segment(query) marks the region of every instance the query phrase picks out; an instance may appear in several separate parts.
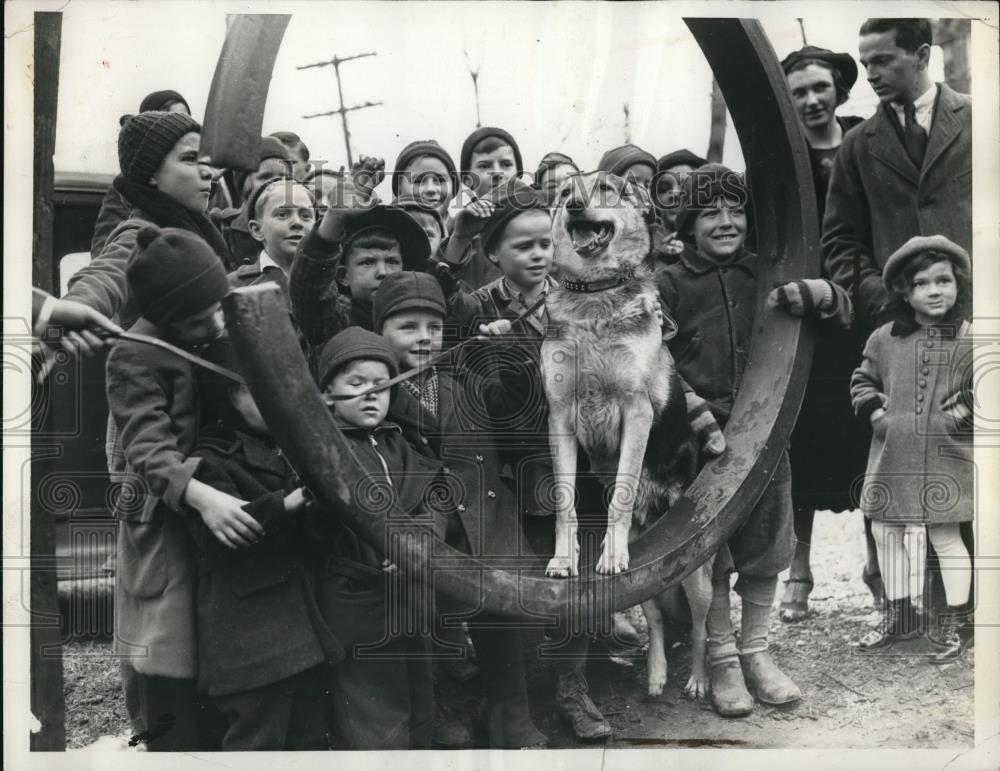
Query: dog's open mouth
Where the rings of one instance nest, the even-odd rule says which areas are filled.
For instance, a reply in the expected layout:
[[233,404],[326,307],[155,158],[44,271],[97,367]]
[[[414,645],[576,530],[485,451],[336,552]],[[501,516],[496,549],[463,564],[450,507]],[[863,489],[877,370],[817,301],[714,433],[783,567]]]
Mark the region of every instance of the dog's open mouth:
[[607,222],[577,221],[568,225],[568,231],[575,250],[582,254],[593,254],[602,250],[608,245],[614,234],[614,226]]

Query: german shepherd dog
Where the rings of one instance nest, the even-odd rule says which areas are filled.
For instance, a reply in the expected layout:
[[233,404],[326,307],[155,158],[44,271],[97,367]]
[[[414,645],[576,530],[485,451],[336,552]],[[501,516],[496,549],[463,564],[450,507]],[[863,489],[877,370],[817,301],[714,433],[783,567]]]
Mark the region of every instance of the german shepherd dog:
[[[556,500],[556,550],[545,571],[548,576],[572,576],[578,573],[577,515],[574,504],[578,445],[587,453],[592,471],[612,490],[608,507],[608,525],[596,571],[607,575],[629,570],[629,543],[680,497],[697,473],[699,452],[688,420],[686,402],[672,357],[664,341],[663,320],[653,275],[646,263],[650,250],[649,228],[644,216],[651,206],[644,190],[604,171],[570,177],[562,191],[562,200],[553,222],[554,268],[561,285],[550,290],[545,303],[553,333],[542,342],[541,361],[545,391],[550,408],[549,427],[554,470],[559,485]],[[706,619],[712,593],[710,560],[682,582],[692,612],[693,671],[684,691],[698,698],[707,692],[708,679],[705,667]],[[648,694],[661,694],[667,674],[663,637],[663,609],[670,599],[664,595],[642,603],[649,629]]]

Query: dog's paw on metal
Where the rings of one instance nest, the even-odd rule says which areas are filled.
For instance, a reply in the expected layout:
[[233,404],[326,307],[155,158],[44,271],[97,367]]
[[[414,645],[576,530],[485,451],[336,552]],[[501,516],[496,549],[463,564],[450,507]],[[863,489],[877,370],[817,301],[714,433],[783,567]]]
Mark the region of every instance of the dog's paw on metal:
[[603,574],[615,574],[628,571],[629,566],[629,555],[627,551],[619,551],[605,547],[596,566],[596,572]]
[[550,559],[544,574],[548,577],[564,577],[576,576],[578,572],[576,561],[566,557],[561,557],[555,556]]

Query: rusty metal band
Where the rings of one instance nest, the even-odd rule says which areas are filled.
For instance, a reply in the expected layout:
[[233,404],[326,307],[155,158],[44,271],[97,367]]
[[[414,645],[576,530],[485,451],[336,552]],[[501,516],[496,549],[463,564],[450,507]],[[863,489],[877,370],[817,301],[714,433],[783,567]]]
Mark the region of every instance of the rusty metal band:
[[[726,543],[759,500],[780,461],[800,407],[811,359],[812,341],[804,324],[782,312],[766,310],[765,297],[775,281],[819,275],[818,224],[808,153],[780,65],[758,22],[745,19],[686,19],[710,65],[724,95],[742,146],[752,189],[759,261],[757,314],[748,363],[726,432],[729,451],[706,467],[679,502],[631,546],[631,570],[619,576],[581,575],[579,579],[546,579],[541,574],[477,560],[440,544],[433,555],[427,542],[414,539],[401,543],[400,566],[416,575],[432,570],[435,585],[450,596],[503,617],[533,619],[571,614],[591,620],[638,603],[679,582]],[[386,543],[386,522],[352,506],[350,492],[362,473],[321,399],[297,343],[280,291],[261,287],[235,291],[224,302],[229,329],[254,396],[279,445],[315,494],[336,508],[361,537],[379,549]]]

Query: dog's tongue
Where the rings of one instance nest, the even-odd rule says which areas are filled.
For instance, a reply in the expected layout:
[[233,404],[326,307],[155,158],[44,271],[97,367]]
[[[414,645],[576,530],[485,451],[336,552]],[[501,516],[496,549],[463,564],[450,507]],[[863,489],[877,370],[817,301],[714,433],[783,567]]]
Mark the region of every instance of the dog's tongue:
[[579,224],[572,228],[571,237],[574,248],[580,250],[585,250],[593,246],[600,236],[600,230],[588,224]]

